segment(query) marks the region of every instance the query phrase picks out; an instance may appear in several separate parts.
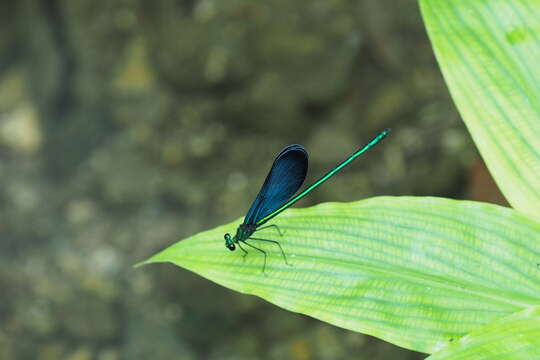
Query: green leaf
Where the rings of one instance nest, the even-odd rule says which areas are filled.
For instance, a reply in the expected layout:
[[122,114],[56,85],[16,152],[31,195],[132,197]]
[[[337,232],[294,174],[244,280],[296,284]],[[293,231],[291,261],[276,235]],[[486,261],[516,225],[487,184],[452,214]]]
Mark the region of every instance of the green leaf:
[[272,220],[284,233],[281,239],[275,229],[269,228],[256,233],[258,237],[280,241],[292,266],[286,265],[277,246],[250,241],[269,252],[266,276],[262,274],[263,256],[252,250],[243,262],[241,251],[230,252],[224,247],[223,233],[235,231],[241,219],[180,241],[149,259],[145,263],[170,262],[190,270],[219,284],[243,293],[257,295],[283,308],[308,315],[341,327],[373,335],[409,349],[431,353],[471,331],[534,304],[540,304],[540,223],[511,209],[482,203],[435,198],[395,197],[381,197],[350,203],[326,203],[310,208],[289,210]]
[[429,357],[428,360],[440,360],[444,359],[461,360],[527,360],[540,358],[540,307],[533,307],[495,322],[475,331],[460,339],[455,343]]
[[480,152],[501,190],[514,208],[540,219],[540,9],[540,0],[420,0],[421,10],[438,61],[453,98]]

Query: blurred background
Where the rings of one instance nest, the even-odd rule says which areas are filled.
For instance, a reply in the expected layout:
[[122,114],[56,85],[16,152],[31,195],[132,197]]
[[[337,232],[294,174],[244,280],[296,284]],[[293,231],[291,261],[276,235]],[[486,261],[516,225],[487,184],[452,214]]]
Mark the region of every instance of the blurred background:
[[431,50],[415,0],[269,0],[261,3],[245,0],[108,1],[70,0],[1,0],[0,9],[0,359],[77,360],[164,359],[420,359],[425,357],[368,336],[337,328],[302,315],[287,312],[252,296],[237,294],[171,265],[162,264],[133,269],[133,264],[187,236],[243,216],[259,190],[276,153],[290,143],[302,143],[311,152],[308,184],[387,126],[393,133],[372,151],[298,204],[303,207],[327,201],[352,201],[379,195],[430,195],[504,203],[483,164],[452,103]]

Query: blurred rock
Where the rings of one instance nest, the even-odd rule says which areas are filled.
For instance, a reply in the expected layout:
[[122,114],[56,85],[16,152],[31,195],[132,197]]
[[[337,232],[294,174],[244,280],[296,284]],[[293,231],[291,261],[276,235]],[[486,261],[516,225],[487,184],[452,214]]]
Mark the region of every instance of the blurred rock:
[[81,347],[69,354],[63,359],[68,360],[91,360],[94,358],[93,353],[90,349],[83,347]]
[[120,358],[120,354],[118,349],[114,348],[105,348],[104,350],[100,351],[100,352],[97,357],[97,360],[119,360]]
[[[120,94],[135,94],[150,91],[154,84],[154,80],[150,64],[148,63],[145,45],[140,38],[135,38],[126,50],[125,59],[125,63],[119,66],[119,72],[114,81],[114,84]],[[131,17],[129,14],[124,16],[128,16],[127,20],[121,20],[124,21],[130,21]]]
[[66,351],[65,347],[61,344],[57,343],[51,343],[43,346],[37,358],[39,360],[55,360],[64,358],[63,354],[64,355]]
[[7,115],[0,117],[1,122],[0,129],[0,142],[19,152],[29,154],[37,152],[39,150],[42,141],[41,134],[38,123],[37,115],[34,108],[28,104],[23,104],[14,109]]
[[115,310],[115,303],[109,304],[99,299],[101,298],[80,292],[80,299],[71,302],[65,305],[61,312],[57,314],[68,332],[74,336],[83,339],[90,339],[94,341],[106,340],[112,337],[118,329],[119,314]]

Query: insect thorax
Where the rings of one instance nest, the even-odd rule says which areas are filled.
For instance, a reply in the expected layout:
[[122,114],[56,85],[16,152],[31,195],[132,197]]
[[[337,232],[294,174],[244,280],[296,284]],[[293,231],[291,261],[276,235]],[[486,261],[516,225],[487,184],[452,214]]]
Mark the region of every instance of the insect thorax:
[[254,233],[256,229],[256,225],[252,224],[240,224],[237,230],[236,237],[237,241],[243,241],[247,239]]

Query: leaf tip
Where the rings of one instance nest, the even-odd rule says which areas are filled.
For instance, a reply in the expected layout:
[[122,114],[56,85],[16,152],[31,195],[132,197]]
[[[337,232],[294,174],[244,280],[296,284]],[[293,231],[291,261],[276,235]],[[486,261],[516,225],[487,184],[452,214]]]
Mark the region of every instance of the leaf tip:
[[136,269],[148,264],[165,262],[159,259],[158,258],[157,260],[155,255],[145,260],[139,262],[131,266]]

